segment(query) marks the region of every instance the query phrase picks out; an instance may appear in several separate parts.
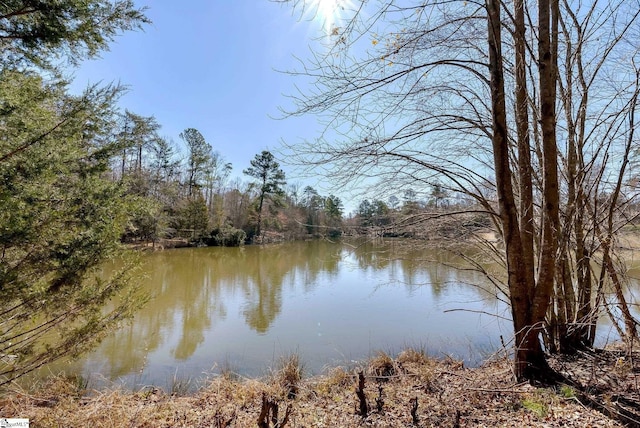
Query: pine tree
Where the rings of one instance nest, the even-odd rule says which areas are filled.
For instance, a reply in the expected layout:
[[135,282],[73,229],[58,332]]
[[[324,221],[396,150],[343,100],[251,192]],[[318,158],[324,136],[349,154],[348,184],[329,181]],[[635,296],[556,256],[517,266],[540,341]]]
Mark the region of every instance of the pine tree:
[[244,170],[244,174],[248,175],[254,178],[258,181],[259,191],[257,213],[257,224],[255,232],[255,236],[260,236],[261,232],[262,214],[265,198],[271,198],[284,195],[284,191],[282,187],[286,184],[284,172],[280,168],[279,164],[274,157],[269,151],[262,151],[262,154],[257,154],[251,162],[251,167]]

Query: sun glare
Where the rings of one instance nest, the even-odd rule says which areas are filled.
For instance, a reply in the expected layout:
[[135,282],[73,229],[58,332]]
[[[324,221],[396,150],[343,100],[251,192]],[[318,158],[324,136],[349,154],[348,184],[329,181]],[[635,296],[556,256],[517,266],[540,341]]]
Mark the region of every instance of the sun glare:
[[327,34],[331,34],[340,18],[341,14],[344,10],[350,0],[312,0],[312,6],[311,11],[315,14],[314,18],[318,20]]

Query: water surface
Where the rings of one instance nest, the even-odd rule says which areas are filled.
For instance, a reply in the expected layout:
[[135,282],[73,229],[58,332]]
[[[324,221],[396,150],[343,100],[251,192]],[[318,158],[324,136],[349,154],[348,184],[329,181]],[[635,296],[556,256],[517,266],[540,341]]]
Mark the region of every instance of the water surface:
[[166,387],[175,378],[198,378],[228,369],[246,376],[262,375],[284,355],[297,351],[308,372],[319,373],[327,366],[350,365],[383,351],[393,353],[409,346],[418,347],[435,356],[451,355],[472,365],[500,347],[499,335],[510,336],[510,324],[483,312],[509,317],[505,307],[483,288],[489,288],[481,274],[449,267],[457,261],[446,252],[409,246],[399,239],[366,243],[317,241],[237,248],[176,249],[145,255],[143,259],[143,286],[153,299],[135,317],[132,323],[109,335],[94,352],[66,368],[94,379],[106,378],[133,388],[151,384]]

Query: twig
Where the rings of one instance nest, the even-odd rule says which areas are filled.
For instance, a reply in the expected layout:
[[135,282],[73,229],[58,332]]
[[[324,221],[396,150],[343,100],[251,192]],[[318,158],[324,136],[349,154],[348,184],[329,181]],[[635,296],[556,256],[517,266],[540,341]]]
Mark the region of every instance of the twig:
[[413,424],[417,426],[419,423],[419,419],[417,414],[418,406],[418,399],[419,398],[415,397],[411,399],[410,400],[411,409],[410,411],[412,418],[412,420]]
[[[524,394],[532,392],[530,391],[524,391],[513,389],[504,389],[482,388],[476,388],[466,387],[468,388],[464,388],[468,391],[480,392],[497,393],[511,393]],[[522,383],[514,386],[514,388],[516,388],[525,384],[527,383]]]

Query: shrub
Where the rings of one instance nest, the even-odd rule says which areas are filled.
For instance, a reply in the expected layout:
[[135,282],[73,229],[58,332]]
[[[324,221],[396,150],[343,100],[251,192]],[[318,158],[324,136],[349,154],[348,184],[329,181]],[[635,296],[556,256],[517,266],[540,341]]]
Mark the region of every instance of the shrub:
[[231,227],[225,227],[218,229],[214,229],[211,233],[211,237],[206,244],[216,246],[235,247],[244,245],[247,237],[246,233],[242,230]]

